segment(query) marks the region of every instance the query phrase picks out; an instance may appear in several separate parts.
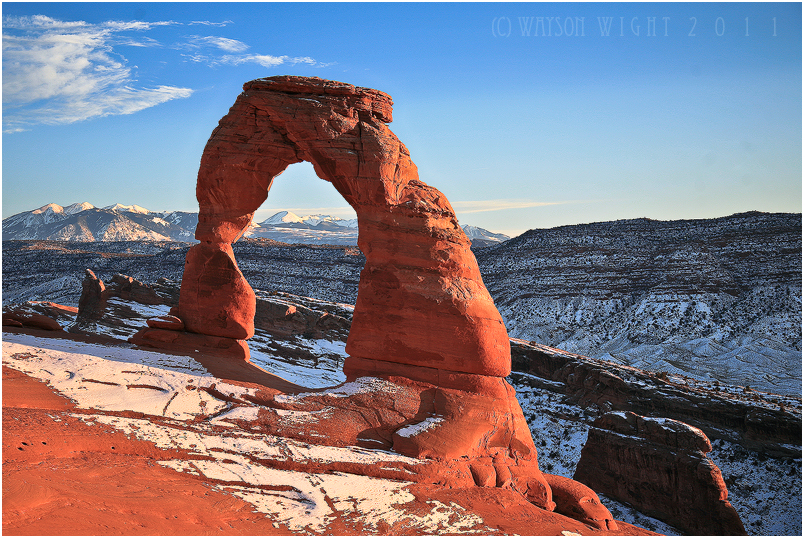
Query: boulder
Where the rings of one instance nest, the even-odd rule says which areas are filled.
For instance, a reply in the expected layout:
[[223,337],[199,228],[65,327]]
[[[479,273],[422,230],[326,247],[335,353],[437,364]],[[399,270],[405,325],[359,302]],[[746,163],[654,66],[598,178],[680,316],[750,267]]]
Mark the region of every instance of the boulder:
[[112,278],[108,287],[110,295],[126,300],[136,301],[138,303],[148,305],[157,305],[166,303],[156,292],[153,288],[129,276],[119,274],[115,274]]
[[149,347],[191,354],[197,352],[221,358],[230,358],[236,360],[248,360],[250,356],[248,347],[244,340],[179,331],[154,327],[148,327],[140,330],[127,340],[131,343],[141,347]]
[[185,327],[183,321],[175,316],[167,315],[151,318],[146,321],[148,327],[155,328],[179,331],[184,331]]
[[603,505],[595,492],[583,484],[565,477],[548,474],[543,475],[550,486],[556,507],[555,511],[566,516],[585,523],[596,529],[615,531],[619,529],[617,523],[608,509]]
[[53,331],[63,331],[62,327],[57,321],[50,317],[42,314],[27,312],[20,310],[11,310],[13,311],[4,312],[2,318],[2,325],[13,327],[28,327]]
[[711,450],[710,441],[701,430],[676,420],[645,417],[629,412],[611,412],[597,418],[590,430],[573,478],[608,497],[627,503],[636,509],[693,535],[747,535],[741,519],[728,500],[728,492],[719,469],[705,454]]

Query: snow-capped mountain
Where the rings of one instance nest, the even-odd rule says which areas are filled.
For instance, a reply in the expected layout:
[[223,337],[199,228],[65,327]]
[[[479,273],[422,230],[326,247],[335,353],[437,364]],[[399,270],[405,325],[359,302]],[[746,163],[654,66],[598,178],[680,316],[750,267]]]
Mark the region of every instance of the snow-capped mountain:
[[510,237],[504,234],[494,233],[484,229],[470,225],[463,225],[462,228],[469,239],[473,242],[473,246],[487,246],[496,244],[510,239]]
[[321,214],[301,216],[289,211],[281,211],[259,223],[253,223],[245,233],[243,237],[256,238],[265,238],[288,243],[322,244],[339,245],[357,245],[358,231],[357,219],[348,220],[337,217]]
[[301,217],[294,213],[289,211],[280,211],[262,222],[257,226],[284,226],[293,227],[297,226],[312,227],[327,227],[327,225],[333,225],[338,227],[357,228],[357,219],[346,220],[342,218],[319,214]]
[[197,213],[181,212],[153,212],[136,205],[116,204],[99,209],[87,202],[70,204],[65,207],[52,203],[31,211],[19,213],[2,221],[3,240],[20,240],[29,239],[90,242],[95,241],[194,241],[194,231],[198,221]]
[[[289,211],[280,211],[262,222],[252,224],[243,237],[266,238],[289,243],[325,244],[336,245],[357,245],[358,231],[358,219],[346,219],[320,214],[300,216]],[[508,236],[491,232],[481,228],[469,225],[463,225],[462,229],[475,246],[488,246],[510,239]]]
[[[137,205],[114,204],[99,209],[86,201],[64,207],[51,203],[34,210],[17,214],[2,221],[3,240],[47,240],[91,242],[96,241],[174,241],[193,242],[199,214],[190,212],[155,212]],[[300,216],[290,211],[281,211],[259,223],[253,223],[243,235],[248,238],[265,238],[286,243],[345,245],[356,246],[358,237],[358,219],[348,219],[320,214]],[[464,225],[465,232],[475,245],[484,246],[507,240],[508,236],[493,233],[477,227]]]
[[107,210],[123,212],[134,213],[146,214],[153,213],[148,210],[140,206],[136,205],[125,205],[117,203],[112,205],[104,207],[103,209]]

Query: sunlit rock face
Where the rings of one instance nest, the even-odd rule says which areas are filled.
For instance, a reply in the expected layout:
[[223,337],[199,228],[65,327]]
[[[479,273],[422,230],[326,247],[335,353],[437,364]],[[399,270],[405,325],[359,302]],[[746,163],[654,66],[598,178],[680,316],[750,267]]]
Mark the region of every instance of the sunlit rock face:
[[506,329],[483,283],[474,255],[445,195],[421,181],[407,149],[386,125],[392,118],[392,99],[383,92],[320,79],[284,76],[250,81],[209,139],[201,161],[196,192],[200,209],[196,238],[202,242],[188,253],[179,306],[174,312],[191,332],[242,340],[253,335],[253,293],[239,271],[230,246],[242,234],[265,199],[272,182],[289,164],[311,161],[318,175],[332,184],[358,214],[360,247],[366,258],[347,350],[352,357],[491,376],[506,376],[510,369],[510,354]]
[[[184,323],[186,332],[241,342],[254,334],[255,295],[237,266],[231,246],[247,229],[276,177],[290,164],[309,160],[319,177],[331,183],[358,214],[359,245],[366,258],[347,344],[344,369],[348,382],[363,378],[392,380],[402,386],[411,406],[384,408],[373,402],[383,395],[349,401],[360,413],[341,410],[319,426],[329,425],[328,437],[348,436],[342,443],[370,444],[439,463],[443,472],[457,473],[470,484],[513,490],[543,509],[554,510],[550,486],[538,468],[536,448],[512,388],[503,378],[511,371],[510,345],[504,323],[483,283],[475,257],[448,200],[442,193],[420,181],[408,150],[386,125],[392,120],[392,99],[383,92],[320,79],[282,76],[251,81],[212,134],[203,153],[198,176],[199,223],[195,236],[201,243],[188,251],[178,306],[170,312]],[[365,426],[354,417],[377,416]]]

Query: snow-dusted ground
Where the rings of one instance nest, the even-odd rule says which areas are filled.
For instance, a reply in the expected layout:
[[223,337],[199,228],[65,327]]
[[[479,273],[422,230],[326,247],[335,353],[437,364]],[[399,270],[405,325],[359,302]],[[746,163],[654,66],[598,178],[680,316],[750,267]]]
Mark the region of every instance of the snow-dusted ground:
[[[212,480],[215,488],[248,501],[260,512],[298,532],[321,533],[337,518],[362,524],[366,533],[377,533],[387,523],[408,524],[426,534],[489,533],[478,516],[468,512],[455,503],[427,502],[433,509],[424,515],[406,510],[405,505],[415,498],[406,488],[410,483],[343,473],[311,473],[277,469],[260,464],[260,459],[287,459],[296,462],[342,462],[383,463],[387,466],[416,460],[386,451],[316,446],[274,436],[256,435],[240,428],[231,421],[244,415],[230,413],[240,408],[210,396],[203,388],[216,383],[216,390],[238,395],[254,391],[222,382],[209,374],[193,358],[152,353],[125,347],[112,347],[6,333],[3,344],[3,363],[46,382],[61,393],[77,402],[79,409],[95,409],[98,413],[73,413],[88,424],[104,424],[164,448],[184,450],[199,457],[160,461],[163,466]],[[157,416],[162,420],[127,418],[102,413],[129,410]],[[187,422],[203,415],[207,420]]]
[[[709,455],[720,468],[730,491],[730,499],[751,535],[801,534],[801,459],[767,459],[757,453],[717,440]],[[96,406],[114,406],[133,396],[127,385],[154,386],[163,389],[134,388],[143,400],[142,407],[150,399],[150,413],[158,412],[167,417],[193,402],[193,394],[181,392],[182,382],[177,373],[196,376],[196,384],[210,376],[193,359],[131,350],[127,344],[122,347],[105,347],[52,339],[47,346],[55,350],[68,353],[80,352],[116,363],[137,362],[142,365],[136,378],[128,372],[125,384],[114,386],[91,381],[105,379],[93,369],[104,368],[85,365],[81,371],[82,383],[75,378],[49,381],[60,391],[91,394],[104,399]],[[582,448],[586,440],[588,427],[598,414],[597,408],[583,409],[564,402],[561,394],[531,387],[527,384],[528,375],[517,373],[510,378],[531,429],[540,457],[540,466],[545,472],[572,478]],[[333,336],[333,340],[305,338],[300,336],[278,338],[259,329],[250,341],[251,359],[255,364],[293,383],[310,388],[333,387],[346,381],[341,367],[345,358],[345,335]],[[148,306],[112,298],[114,307],[131,310],[124,327],[97,326],[97,332],[118,338],[125,338],[144,326],[147,318],[167,313],[167,306]],[[676,530],[613,500],[604,499],[605,503],[617,518],[660,533],[677,534]],[[323,310],[345,317],[351,316],[351,305],[325,302],[299,296],[285,295],[289,301],[317,310]],[[220,413],[214,425],[220,426],[247,413],[246,409],[213,408],[215,400],[205,393],[206,413]],[[670,369],[659,369],[668,371],[669,379],[692,387],[711,388],[713,382],[679,375]],[[255,501],[258,495],[250,489],[240,489],[239,496]],[[798,399],[777,397],[788,406],[802,406]],[[744,394],[744,388],[720,385],[720,390]],[[25,336],[5,334],[5,340],[10,343]],[[156,379],[160,372],[149,369],[165,369],[165,379],[158,383]],[[225,473],[217,468],[206,470],[211,474]],[[229,422],[226,428],[235,429]]]
[[777,394],[802,395],[802,287],[788,286],[757,286],[739,300],[728,294],[711,294],[649,293],[632,302],[622,298],[608,299],[581,297],[556,298],[525,297],[511,303],[498,302],[510,337],[533,341],[589,357],[606,360],[647,370],[680,374],[703,380],[718,381],[724,384],[747,386]]
[[[395,482],[333,474],[321,479],[318,475],[274,470],[254,463],[252,459],[290,456],[295,459],[352,462],[405,461],[409,458],[387,452],[353,448],[340,449],[304,444],[286,439],[248,433],[233,423],[236,419],[254,417],[255,410],[230,405],[197,389],[215,383],[217,390],[235,394],[253,391],[216,380],[191,358],[135,350],[126,345],[111,347],[57,339],[43,339],[20,334],[4,334],[4,363],[44,380],[84,408],[111,411],[128,409],[165,417],[159,425],[147,421],[96,414],[82,416],[86,421],[106,424],[165,447],[180,448],[203,455],[223,457],[213,465],[197,459],[164,461],[162,465],[224,482],[217,487],[254,504],[260,510],[286,524],[322,530],[330,520],[318,489],[323,487],[340,512],[355,502],[361,520],[376,524],[382,520],[404,518],[391,507],[410,499],[410,495]],[[715,440],[709,457],[721,468],[733,504],[751,535],[801,535],[802,459],[772,459],[722,440]],[[598,414],[594,408],[585,409],[563,402],[561,394],[529,386],[528,375],[517,374],[510,378],[540,454],[540,466],[545,472],[572,478],[590,424]],[[332,361],[310,369],[282,363],[281,358],[264,358],[259,363],[288,380],[309,387],[329,387],[345,381],[339,364]],[[603,501],[617,518],[660,533],[675,535],[680,532],[623,504],[603,497]],[[434,533],[443,533],[446,515],[461,513],[459,508],[434,507],[431,524],[419,522]],[[212,414],[213,420],[194,424],[192,430],[183,421],[199,413]],[[304,342],[313,348],[341,350],[340,344],[309,340]],[[260,485],[292,485],[291,491],[268,491]],[[346,385],[340,392],[360,391],[362,387]],[[225,485],[226,481],[248,483],[251,487]],[[456,532],[461,531],[460,519],[454,522]]]

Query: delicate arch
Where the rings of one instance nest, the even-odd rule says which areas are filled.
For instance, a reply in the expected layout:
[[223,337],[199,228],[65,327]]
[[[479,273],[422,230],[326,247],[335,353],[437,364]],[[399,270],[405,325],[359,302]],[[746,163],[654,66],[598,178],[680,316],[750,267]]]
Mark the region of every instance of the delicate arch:
[[394,370],[393,363],[410,366],[405,375],[429,377],[428,370],[506,377],[510,370],[509,342],[504,324],[485,287],[469,244],[445,195],[422,182],[406,148],[386,125],[392,118],[392,99],[379,91],[321,79],[283,76],[251,81],[212,134],[202,156],[196,192],[200,210],[196,238],[202,242],[189,250],[176,314],[190,332],[243,340],[253,336],[254,294],[238,268],[230,245],[242,234],[267,196],[273,179],[292,163],[311,161],[318,176],[331,183],[358,214],[359,246],[366,258],[346,351],[351,356],[345,371]]

